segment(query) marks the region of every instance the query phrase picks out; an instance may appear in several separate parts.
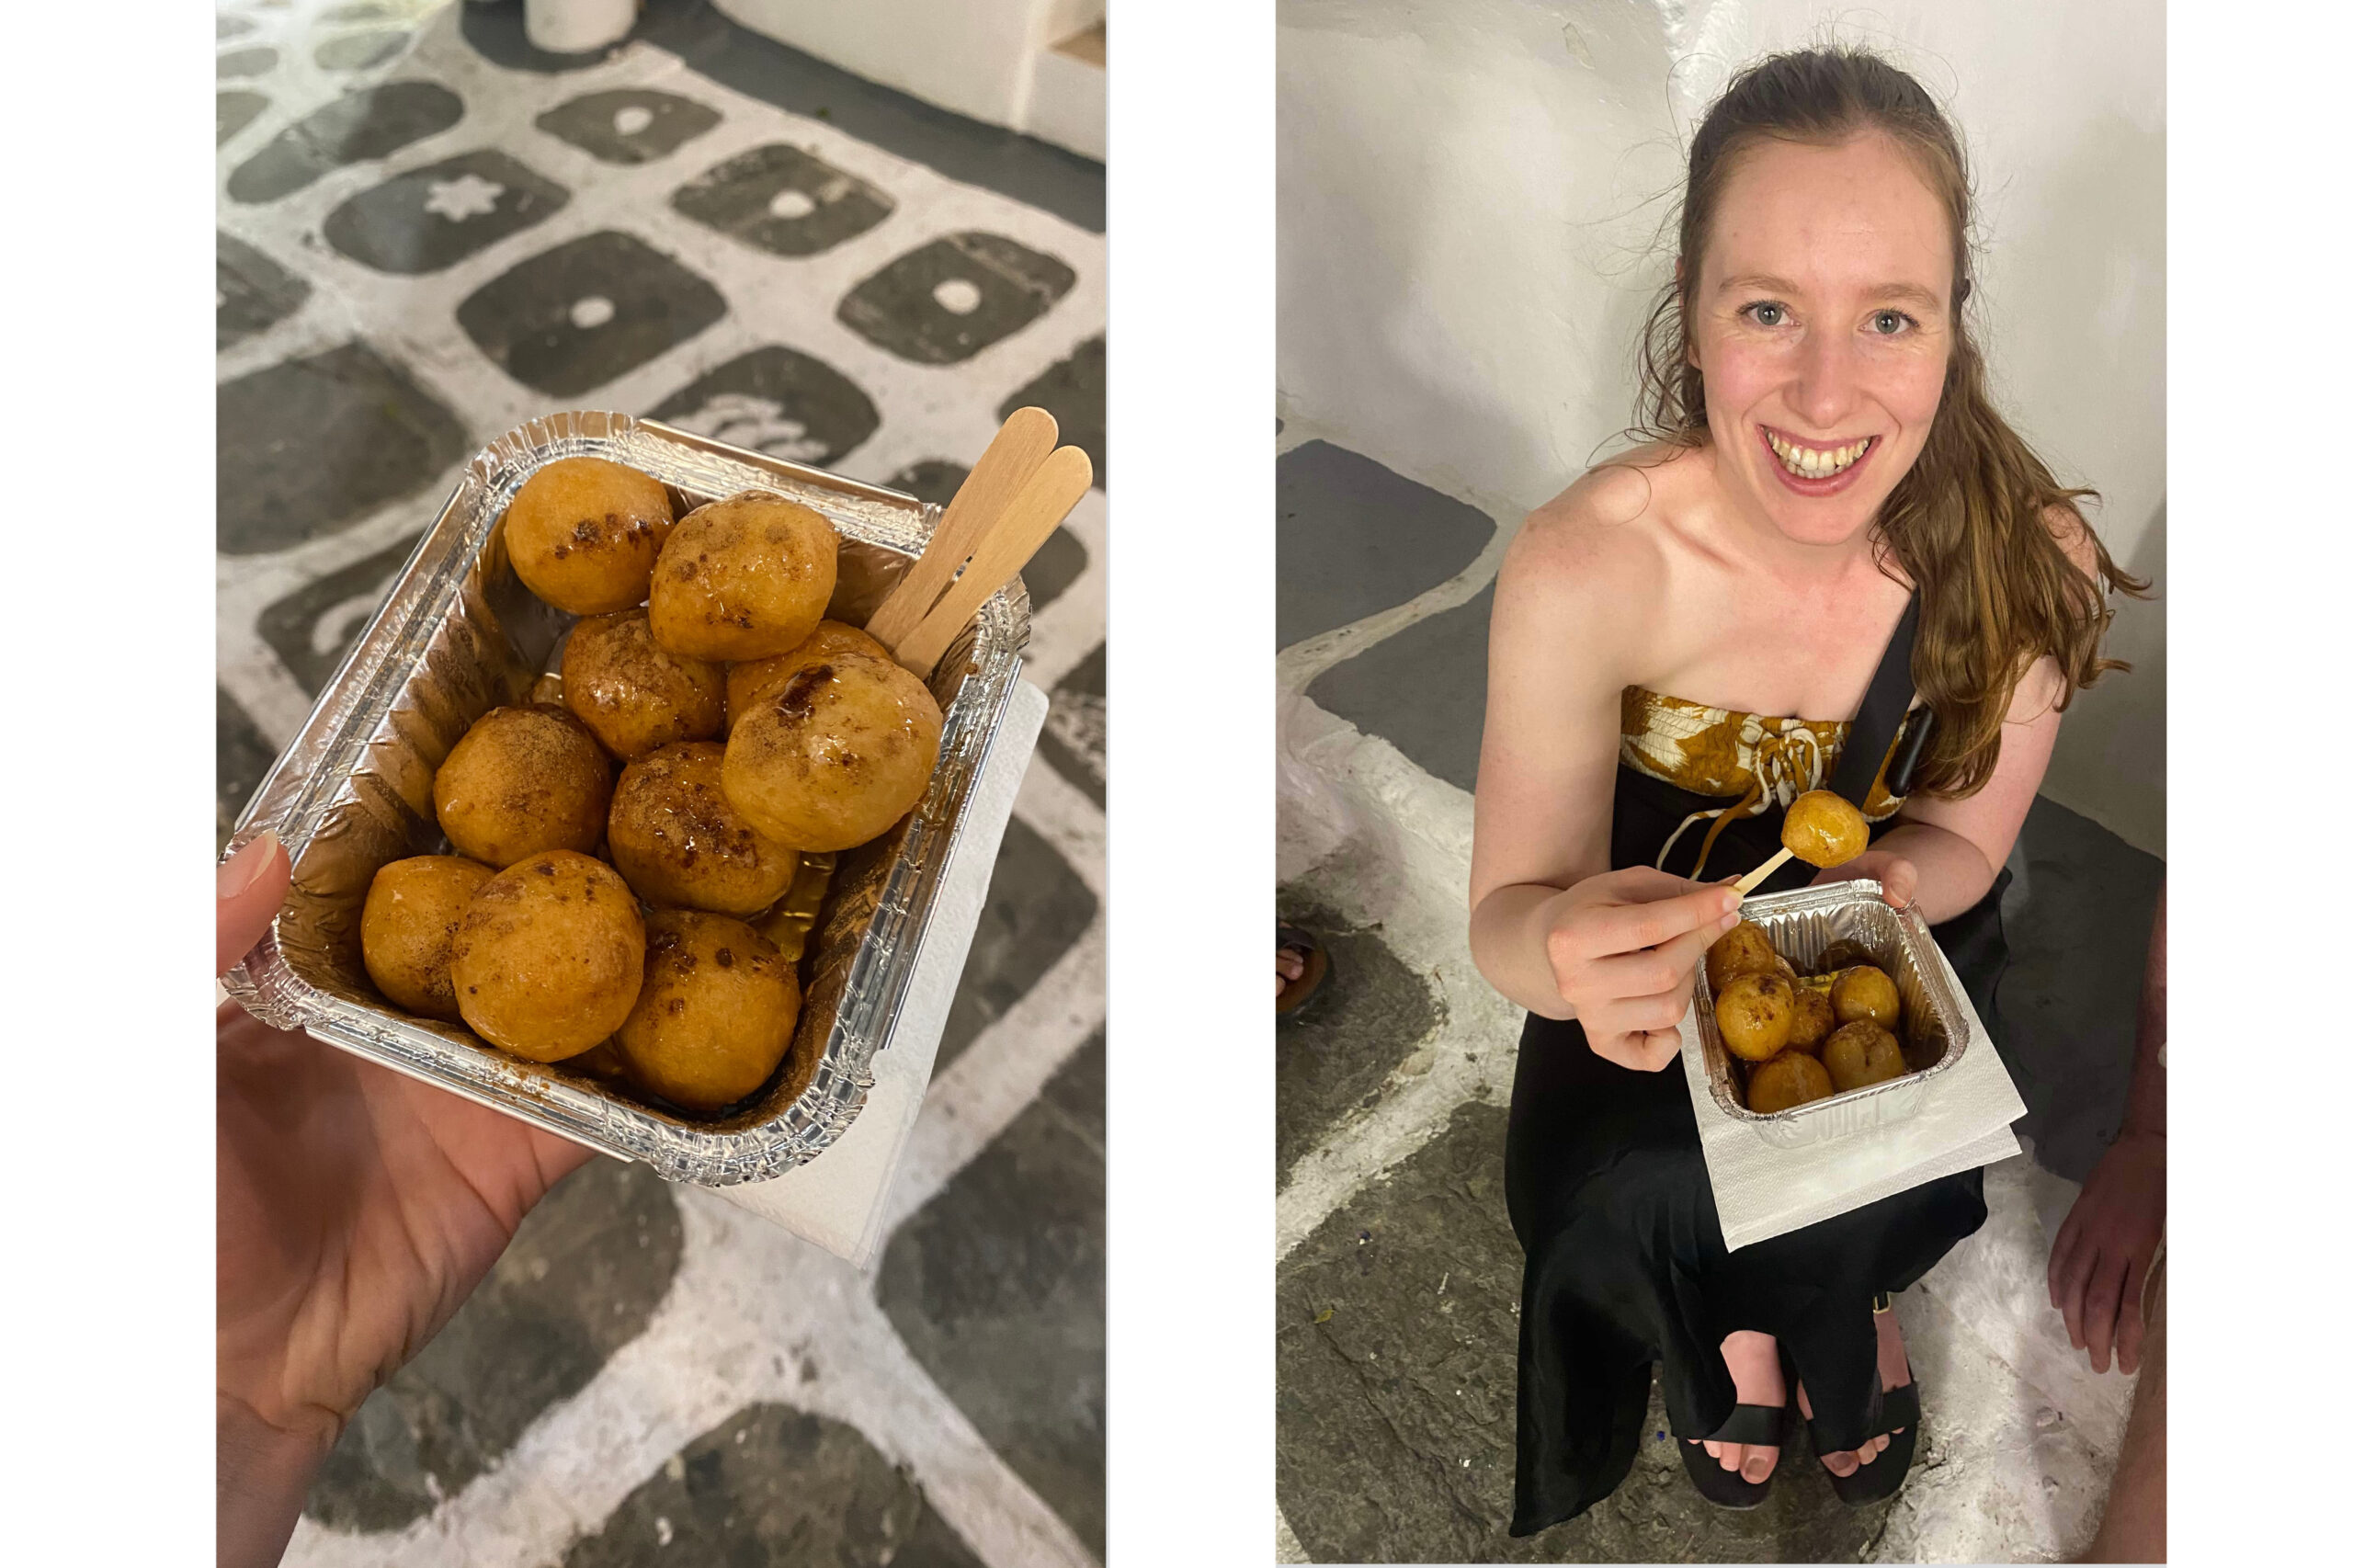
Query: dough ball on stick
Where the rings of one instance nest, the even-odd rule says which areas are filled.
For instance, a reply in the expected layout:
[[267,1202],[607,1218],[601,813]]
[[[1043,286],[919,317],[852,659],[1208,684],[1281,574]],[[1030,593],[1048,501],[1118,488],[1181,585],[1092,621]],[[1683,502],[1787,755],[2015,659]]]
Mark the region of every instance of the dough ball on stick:
[[1845,799],[1828,790],[1809,790],[1798,796],[1785,812],[1781,833],[1782,848],[1734,885],[1745,898],[1793,856],[1824,869],[1849,861],[1869,846],[1869,826],[1859,810]]

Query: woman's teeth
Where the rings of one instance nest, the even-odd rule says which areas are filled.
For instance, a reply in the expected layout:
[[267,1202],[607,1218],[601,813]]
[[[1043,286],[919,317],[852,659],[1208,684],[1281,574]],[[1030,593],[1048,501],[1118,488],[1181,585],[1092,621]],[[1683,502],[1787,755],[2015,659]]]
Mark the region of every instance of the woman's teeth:
[[1818,449],[1798,446],[1768,430],[1768,442],[1786,471],[1794,476],[1812,479],[1830,477],[1848,468],[1869,449],[1876,437],[1870,437],[1831,449]]

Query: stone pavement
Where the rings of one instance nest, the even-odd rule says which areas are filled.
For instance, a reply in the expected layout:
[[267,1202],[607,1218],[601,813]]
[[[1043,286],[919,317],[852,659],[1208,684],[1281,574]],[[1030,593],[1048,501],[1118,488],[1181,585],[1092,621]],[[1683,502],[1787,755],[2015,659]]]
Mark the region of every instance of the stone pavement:
[[1480,978],[1469,958],[1464,907],[1492,580],[1520,508],[1424,484],[1285,415],[1279,438],[1279,912],[1329,936],[1341,986],[1278,1033],[1278,1548],[1284,1562],[2054,1561],[2089,1541],[2129,1407],[2130,1381],[2093,1375],[2044,1300],[2048,1242],[2120,1118],[2145,942],[2163,866],[2080,815],[2038,799],[2014,854],[2004,913],[2014,959],[1999,994],[2007,1063],[2029,1111],[2018,1130],[2033,1153],[1987,1170],[1988,1223],[1897,1303],[1927,1409],[1923,1448],[1904,1491],[1890,1503],[1851,1511],[1837,1502],[1799,1437],[1766,1506],[1744,1515],[1714,1510],[1688,1483],[1655,1396],[1635,1470],[1616,1494],[1578,1519],[1522,1541],[1509,1536],[1520,1255],[1503,1207],[1502,1153],[1519,1015]]
[[293,1564],[752,1562],[1088,1564],[1103,1553],[1103,385],[1105,304],[1101,165],[904,98],[734,27],[701,0],[649,0],[633,41],[599,57],[547,57],[523,40],[519,0],[238,0],[219,9],[219,832],[222,837],[351,644],[476,447],[530,415],[563,407],[621,408],[944,501],[1010,407],[1041,403],[1094,458],[1098,483],[1029,568],[1034,625],[1026,674],[1054,699],[1039,759],[1024,781],[873,1271],[867,1276],[710,1196],[601,1159],[558,1187],[448,1330],[362,1409],[318,1482],[287,1558]]

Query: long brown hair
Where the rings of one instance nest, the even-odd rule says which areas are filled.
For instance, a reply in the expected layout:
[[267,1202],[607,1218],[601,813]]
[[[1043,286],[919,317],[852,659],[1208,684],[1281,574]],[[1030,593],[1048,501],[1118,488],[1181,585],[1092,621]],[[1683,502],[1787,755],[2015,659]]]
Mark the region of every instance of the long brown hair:
[[[1962,148],[1948,119],[1915,78],[1865,50],[1830,47],[1769,56],[1736,75],[1702,121],[1693,142],[1679,224],[1680,278],[1666,287],[1649,318],[1639,354],[1638,435],[1676,447],[1699,447],[1708,433],[1705,385],[1690,353],[1688,301],[1722,189],[1741,151],[1766,138],[1830,144],[1876,130],[1911,153],[1950,219],[1954,245],[1952,347],[1939,406],[1920,457],[1890,494],[1874,527],[1874,544],[1917,585],[1922,608],[1913,660],[1914,683],[1938,721],[1915,775],[1915,788],[1949,797],[1969,796],[1987,782],[1998,760],[2002,724],[2018,681],[2040,656],[2054,656],[2063,679],[2058,708],[2106,672],[2130,667],[2099,653],[2109,620],[2108,590],[2141,595],[2148,585],[2119,568],[2075,506],[2096,492],[2064,486],[1991,404],[1983,359],[1966,327],[1971,191]],[[2096,578],[2077,569],[2046,519],[2059,510],[2074,519],[2097,555]]]

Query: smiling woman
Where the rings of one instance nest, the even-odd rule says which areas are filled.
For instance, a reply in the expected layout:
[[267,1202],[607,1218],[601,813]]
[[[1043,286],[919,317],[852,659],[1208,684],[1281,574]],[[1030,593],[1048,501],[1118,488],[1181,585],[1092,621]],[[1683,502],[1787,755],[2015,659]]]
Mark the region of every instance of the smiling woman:
[[2142,586],[2117,568],[2052,473],[1992,408],[1968,327],[1970,192],[1958,136],[1916,81],[1867,51],[1813,50],[1770,57],[1733,79],[1691,145],[1675,273],[1644,335],[1642,445],[1596,468],[1528,519],[1496,580],[1471,881],[1472,956],[1495,987],[1525,1009],[1506,1153],[1507,1207],[1524,1253],[1515,1533],[1534,1532],[1590,1509],[1629,1473],[1655,1358],[1677,1449],[1700,1494],[1727,1507],[1763,1502],[1794,1403],[1841,1499],[1857,1504],[1891,1496],[1909,1468],[1922,1408],[1887,1293],[1904,1290],[1986,1219],[1980,1169],[1944,1176],[1729,1252],[1679,1063],[1696,965],[1739,920],[1737,892],[1699,879],[1748,870],[1775,852],[1785,811],[1806,790],[1835,790],[1870,824],[1870,846],[1832,869],[1784,867],[1762,891],[1865,877],[1925,921],[1984,1019],[2006,955],[1998,910],[2008,858],[2072,694],[2115,665],[2099,655],[2108,590]]

